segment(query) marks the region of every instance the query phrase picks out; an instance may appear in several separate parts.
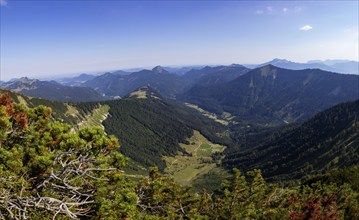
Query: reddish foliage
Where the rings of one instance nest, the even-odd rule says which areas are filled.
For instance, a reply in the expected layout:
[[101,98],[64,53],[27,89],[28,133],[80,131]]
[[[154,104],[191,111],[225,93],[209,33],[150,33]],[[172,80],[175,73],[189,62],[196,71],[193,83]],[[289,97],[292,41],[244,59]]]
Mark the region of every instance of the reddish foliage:
[[21,112],[19,113],[18,113],[14,116],[16,124],[17,127],[21,129],[23,128],[27,128],[28,126],[28,118],[26,113]]
[[222,202],[223,201],[219,198],[217,198],[215,202],[217,203],[215,204],[221,204]]
[[6,114],[11,117],[13,118],[15,126],[20,129],[27,128],[28,124],[28,118],[26,113],[22,112],[16,112],[13,106],[13,101],[10,97],[9,93],[7,91],[0,96],[0,106],[5,106],[6,108]]
[[300,206],[300,210],[292,211],[290,214],[290,219],[293,220],[324,220],[328,219],[335,220],[339,220],[338,210],[336,201],[337,197],[334,195],[330,197],[329,196],[319,197],[320,196],[312,197],[308,198],[304,203],[297,198],[293,197],[290,198],[289,201],[290,204],[293,205],[297,203],[301,203]]
[[10,96],[8,92],[3,93],[0,97],[0,106],[5,106],[6,108],[6,113],[10,116],[12,116],[14,114],[13,103],[12,98],[11,100]]

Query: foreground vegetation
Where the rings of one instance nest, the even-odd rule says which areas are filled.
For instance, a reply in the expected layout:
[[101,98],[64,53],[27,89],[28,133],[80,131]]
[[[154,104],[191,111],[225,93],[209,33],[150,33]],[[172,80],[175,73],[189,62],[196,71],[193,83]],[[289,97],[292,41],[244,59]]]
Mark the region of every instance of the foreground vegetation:
[[101,127],[85,127],[73,132],[71,125],[55,121],[51,117],[51,108],[41,106],[27,109],[24,105],[14,103],[6,92],[0,99],[0,219],[144,219],[356,219],[359,215],[358,192],[359,174],[357,166],[309,178],[301,185],[289,187],[267,184],[263,178],[260,170],[249,171],[244,176],[239,170],[234,169],[231,178],[223,182],[221,190],[216,194],[203,191],[193,193],[189,188],[180,186],[169,176],[161,174],[157,168],[151,168],[149,174],[137,182],[132,181],[122,170],[128,161],[119,151],[120,146],[115,136],[107,136]]

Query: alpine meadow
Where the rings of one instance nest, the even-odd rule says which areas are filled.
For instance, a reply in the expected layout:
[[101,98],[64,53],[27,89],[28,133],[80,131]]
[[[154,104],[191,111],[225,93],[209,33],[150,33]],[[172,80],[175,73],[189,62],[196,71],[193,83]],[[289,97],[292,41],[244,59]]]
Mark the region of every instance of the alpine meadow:
[[99,1],[32,1],[0,0],[0,220],[51,219],[122,219],[175,220],[179,219],[210,220],[274,219],[307,220],[359,220],[359,1]]

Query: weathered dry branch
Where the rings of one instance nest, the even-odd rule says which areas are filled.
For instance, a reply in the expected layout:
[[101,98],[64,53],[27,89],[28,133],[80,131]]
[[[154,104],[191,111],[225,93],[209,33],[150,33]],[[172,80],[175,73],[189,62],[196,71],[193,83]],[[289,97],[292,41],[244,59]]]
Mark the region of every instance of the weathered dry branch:
[[[98,168],[94,167],[95,159],[88,154],[84,155],[81,152],[69,150],[68,152],[61,153],[54,159],[50,173],[47,178],[37,185],[36,189],[38,192],[37,196],[27,197],[22,195],[25,189],[24,183],[19,194],[14,194],[11,189],[5,189],[4,187],[0,193],[0,219],[29,219],[29,213],[31,210],[38,209],[52,213],[54,220],[58,214],[66,215],[72,219],[76,219],[82,216],[90,216],[91,212],[90,204],[94,203],[93,198],[95,190],[95,186],[91,184],[91,180],[109,181],[108,179],[100,177],[99,173],[115,170],[115,168]],[[10,182],[16,180],[15,176],[8,178],[0,178],[0,183]],[[46,195],[54,195],[54,197],[48,196],[41,196],[44,191]]]

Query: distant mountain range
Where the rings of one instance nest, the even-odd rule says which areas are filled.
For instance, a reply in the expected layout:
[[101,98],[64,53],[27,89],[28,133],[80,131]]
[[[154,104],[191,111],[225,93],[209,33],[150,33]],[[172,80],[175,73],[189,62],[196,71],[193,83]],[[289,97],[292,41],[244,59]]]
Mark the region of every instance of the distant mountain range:
[[[228,83],[250,72],[251,68],[256,68],[271,65],[284,69],[301,70],[308,72],[315,71],[312,69],[319,69],[331,72],[357,73],[358,62],[354,61],[340,60],[328,60],[324,61],[314,60],[307,63],[297,63],[282,59],[274,59],[273,61],[258,65],[247,65],[247,67],[238,64],[234,64],[226,66],[207,66],[203,67],[199,66],[190,66],[178,68],[157,66],[151,70],[143,70],[132,72],[128,72],[120,70],[101,74],[82,74],[78,76],[59,79],[56,81],[37,81],[36,85],[25,78],[14,80],[0,84],[5,88],[11,89],[26,94],[34,96],[56,100],[67,101],[96,101],[108,98],[121,98],[136,89],[143,86],[148,86],[152,88],[163,96],[168,98],[172,98],[190,96],[194,92],[198,92],[199,87],[209,87],[215,91],[220,85]],[[213,103],[213,97],[206,100],[207,104],[202,101],[201,105],[208,107],[209,110],[219,112],[223,111],[218,103]],[[197,101],[192,99],[188,99],[188,101]],[[77,87],[83,87],[81,90]],[[205,91],[201,88],[201,92]]]
[[4,83],[1,86],[4,88],[30,96],[59,101],[72,102],[97,101],[105,100],[110,99],[103,96],[91,88],[79,87],[66,86],[58,83],[54,81],[42,81],[34,79],[30,79],[26,77]]
[[217,85],[205,85],[197,84],[193,86],[183,94],[177,95],[181,100],[198,105],[206,110],[220,114],[228,112],[233,115],[238,116],[235,120],[239,121],[248,120],[246,121],[263,119],[263,121],[273,121],[275,120],[289,122],[305,120],[314,114],[338,103],[359,98],[359,76],[339,74],[323,71],[319,69],[291,70],[281,68],[271,65],[266,66],[254,69],[243,75],[233,80],[223,84]]
[[348,74],[359,74],[359,62],[355,61],[345,60],[327,60],[323,61],[319,60],[313,60],[309,61],[306,63],[302,63],[294,62],[284,59],[273,59],[273,60],[262,64],[246,65],[245,66],[249,68],[255,68],[268,65],[269,64],[279,67],[287,69],[297,70],[308,69],[319,69],[327,71]]
[[83,73],[85,74],[80,74],[79,76],[71,77],[61,78],[56,80],[56,82],[60,83],[64,85],[73,86],[81,85],[83,83],[96,77],[95,75],[87,74]]
[[53,80],[61,84],[71,86],[80,86],[87,81],[91,80],[98,76],[105,74],[110,73],[114,75],[127,75],[131,73],[129,72],[124,71],[120,70],[117,70],[117,71],[94,74],[88,74],[84,73],[77,76],[71,77],[67,77],[55,79]]
[[181,75],[169,72],[166,68],[159,66],[156,67],[151,70],[143,70],[127,74],[106,73],[77,85],[92,88],[104,95],[114,97],[123,97],[132,91],[143,86],[149,86],[158,92],[163,96],[173,98],[195,84],[205,84],[207,85],[224,83],[234,79],[248,72],[250,70],[243,66],[234,64],[229,66],[221,66],[211,67],[207,66],[200,69],[192,69]]
[[235,64],[231,64],[233,65],[225,66],[214,66],[216,67],[205,66],[204,68],[198,69],[193,69],[187,72],[183,75],[183,78],[185,78],[189,85],[197,84],[204,85],[213,85],[225,83],[235,79],[236,78],[247,73],[250,69],[247,68],[241,65]]
[[112,73],[107,73],[96,77],[82,84],[82,86],[90,87],[102,94],[104,94],[107,96],[118,96],[122,97],[126,95],[136,89],[143,86],[147,86],[151,87],[157,91],[162,95],[168,97],[173,97],[183,89],[186,85],[185,80],[181,77],[173,73],[169,72],[160,66],[158,66],[150,70],[142,70],[138,72],[134,72],[128,75],[120,75]]
[[195,65],[191,66],[177,67],[162,67],[166,70],[171,73],[174,73],[178,75],[182,75],[188,72],[189,71],[197,69],[201,69],[206,66],[204,65]]

